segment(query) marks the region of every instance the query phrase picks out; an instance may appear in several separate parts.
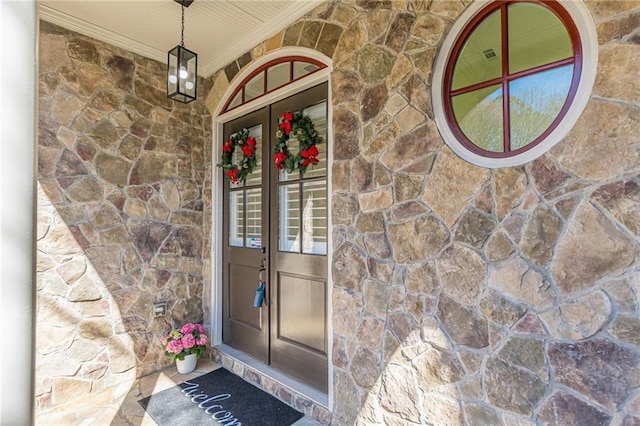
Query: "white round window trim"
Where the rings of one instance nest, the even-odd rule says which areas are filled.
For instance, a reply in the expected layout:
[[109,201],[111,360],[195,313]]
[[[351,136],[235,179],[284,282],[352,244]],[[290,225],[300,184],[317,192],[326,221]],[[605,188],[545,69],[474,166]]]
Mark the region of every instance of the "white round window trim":
[[474,16],[492,1],[486,0],[476,0],[458,18],[447,35],[436,58],[432,80],[432,94],[434,114],[437,126],[445,142],[458,156],[471,163],[482,167],[491,168],[518,166],[529,162],[542,155],[565,137],[573,127],[589,101],[597,70],[598,50],[597,36],[594,22],[590,12],[582,0],[558,1],[567,11],[573,20],[579,33],[582,45],[583,63],[582,72],[575,97],[563,119],[547,138],[532,148],[522,153],[511,157],[495,158],[486,157],[473,152],[464,146],[456,137],[452,131],[444,110],[443,88],[444,72],[455,41]]

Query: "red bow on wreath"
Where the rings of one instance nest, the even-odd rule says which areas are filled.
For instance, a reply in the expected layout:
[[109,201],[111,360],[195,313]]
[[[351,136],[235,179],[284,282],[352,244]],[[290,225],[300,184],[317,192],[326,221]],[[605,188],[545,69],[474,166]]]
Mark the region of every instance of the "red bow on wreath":
[[253,154],[256,148],[256,143],[257,145],[256,139],[253,137],[248,137],[246,143],[247,144],[242,147],[243,154],[247,157],[251,157]]
[[223,147],[223,151],[225,152],[229,152],[229,153],[233,151],[233,143],[232,139],[228,139],[224,144]]
[[284,132],[287,136],[289,136],[291,129],[291,122],[293,119],[293,113],[291,112],[283,112],[281,118],[280,127]]
[[283,164],[287,157],[287,155],[283,152],[278,152],[278,153],[274,155],[274,162],[276,166],[279,170],[282,170],[283,168]]
[[238,172],[238,168],[234,168],[234,169],[226,171],[226,173],[232,183],[234,184],[238,183],[238,179],[237,176]]
[[301,155],[304,159],[301,164],[303,166],[307,166],[311,163],[312,164],[316,164],[320,161],[317,158],[317,157],[319,153],[317,148],[316,145],[311,145],[308,150],[303,150],[301,151]]

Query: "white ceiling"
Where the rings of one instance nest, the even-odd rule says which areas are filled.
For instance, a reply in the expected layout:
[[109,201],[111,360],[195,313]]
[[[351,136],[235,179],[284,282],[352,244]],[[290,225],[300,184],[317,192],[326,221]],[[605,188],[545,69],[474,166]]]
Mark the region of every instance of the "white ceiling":
[[[185,11],[185,47],[198,54],[198,74],[207,77],[262,41],[275,34],[323,2],[323,0],[195,0]],[[66,28],[159,61],[166,62],[168,51],[180,43],[181,5],[173,0],[40,0],[39,5],[40,18]]]

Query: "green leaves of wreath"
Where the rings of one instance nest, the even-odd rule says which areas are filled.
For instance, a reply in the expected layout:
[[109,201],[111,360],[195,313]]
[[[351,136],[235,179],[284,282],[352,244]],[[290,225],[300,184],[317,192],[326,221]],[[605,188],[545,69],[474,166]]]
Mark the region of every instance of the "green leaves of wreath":
[[[278,169],[291,173],[298,170],[303,174],[309,165],[316,165],[319,161],[317,157],[319,153],[316,145],[323,141],[315,129],[312,120],[298,112],[284,112],[279,120],[279,128],[276,132],[276,141],[273,150],[274,154],[273,161]],[[293,137],[299,141],[299,150],[295,155],[290,152],[288,144],[290,137]]]
[[[252,173],[257,163],[256,152],[257,140],[253,137],[249,136],[249,131],[245,128],[234,134],[224,143],[221,162],[216,165],[222,168],[226,177],[234,184],[243,182],[248,175]],[[243,154],[239,164],[233,164],[234,152],[239,146]]]

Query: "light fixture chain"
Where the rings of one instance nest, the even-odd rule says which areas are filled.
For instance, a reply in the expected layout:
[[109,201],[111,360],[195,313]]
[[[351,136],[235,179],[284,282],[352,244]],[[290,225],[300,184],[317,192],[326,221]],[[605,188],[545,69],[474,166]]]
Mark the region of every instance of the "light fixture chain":
[[184,19],[185,11],[185,7],[183,3],[182,4],[182,13],[181,32],[181,46],[184,47],[184,27],[185,17]]

